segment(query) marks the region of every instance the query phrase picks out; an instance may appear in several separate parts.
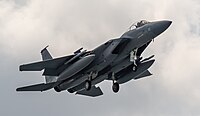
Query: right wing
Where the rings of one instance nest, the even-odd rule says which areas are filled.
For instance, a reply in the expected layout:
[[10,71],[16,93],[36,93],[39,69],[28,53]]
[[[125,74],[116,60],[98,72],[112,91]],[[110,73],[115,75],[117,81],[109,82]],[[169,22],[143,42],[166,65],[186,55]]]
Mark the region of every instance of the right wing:
[[33,63],[20,65],[19,70],[22,71],[40,71],[46,68],[51,69],[55,69],[59,67],[60,65],[64,64],[67,60],[71,59],[74,55],[69,55],[71,56],[66,56],[58,58],[48,60],[42,61],[37,62]]
[[155,60],[154,59],[146,62],[144,62],[138,65],[138,68],[136,72],[132,71],[132,69],[127,69],[128,71],[117,79],[117,81],[120,85],[121,84],[125,83],[133,79],[138,79],[146,76],[150,76],[152,74],[148,71],[146,70],[149,70],[147,69],[151,67]]
[[139,75],[134,78],[135,80],[145,77],[153,75],[147,70],[146,71]]

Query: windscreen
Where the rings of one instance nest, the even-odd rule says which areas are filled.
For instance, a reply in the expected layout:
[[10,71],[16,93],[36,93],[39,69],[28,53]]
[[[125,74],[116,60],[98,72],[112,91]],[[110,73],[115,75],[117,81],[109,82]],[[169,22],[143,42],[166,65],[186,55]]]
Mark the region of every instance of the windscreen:
[[133,30],[134,29],[142,26],[148,23],[149,23],[149,22],[145,20],[141,20],[141,21],[134,23],[130,26],[129,30]]

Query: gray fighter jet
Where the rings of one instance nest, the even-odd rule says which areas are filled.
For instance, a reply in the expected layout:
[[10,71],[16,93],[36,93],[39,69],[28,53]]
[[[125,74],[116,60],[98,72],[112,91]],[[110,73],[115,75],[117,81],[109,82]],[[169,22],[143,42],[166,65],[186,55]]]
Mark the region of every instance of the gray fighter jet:
[[127,82],[133,79],[137,79],[145,77],[152,75],[147,69],[153,64],[155,60],[153,59],[154,55],[144,59],[141,56],[143,52],[147,47],[154,39],[156,37],[166,30],[170,26],[172,22],[167,20],[150,22],[143,20],[132,25],[128,31],[124,33],[121,37],[114,39],[110,40],[96,48],[90,51],[84,50],[81,48],[74,52],[74,54],[62,57],[56,58],[52,58],[46,47],[41,51],[43,61],[32,63],[20,65],[19,70],[22,71],[44,71],[42,76],[45,76],[45,83],[33,85],[22,87],[15,89],[18,91],[45,91],[54,88],[55,92],[60,92],[66,90],[70,93],[72,93],[89,96],[93,97],[103,95],[103,93],[100,88],[95,85],[105,80],[109,80],[113,82],[112,89],[116,94],[119,90],[119,85]]

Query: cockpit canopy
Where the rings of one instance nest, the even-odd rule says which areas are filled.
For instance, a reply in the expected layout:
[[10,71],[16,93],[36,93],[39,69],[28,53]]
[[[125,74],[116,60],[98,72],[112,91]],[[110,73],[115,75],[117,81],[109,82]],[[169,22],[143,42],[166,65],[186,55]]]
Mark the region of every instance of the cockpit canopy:
[[133,23],[130,27],[129,30],[132,30],[142,26],[146,24],[151,23],[145,20],[141,20],[141,21]]

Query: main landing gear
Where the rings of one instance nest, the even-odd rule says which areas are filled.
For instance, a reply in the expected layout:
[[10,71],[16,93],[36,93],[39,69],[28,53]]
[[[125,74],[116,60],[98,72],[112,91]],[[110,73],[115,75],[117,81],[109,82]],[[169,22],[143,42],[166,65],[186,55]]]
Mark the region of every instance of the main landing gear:
[[90,72],[89,77],[88,75],[88,80],[85,81],[85,88],[88,92],[91,88],[92,86],[91,80],[92,81],[93,78],[97,77],[98,73],[96,72],[92,72],[94,71]]
[[119,84],[116,82],[114,81],[116,81],[114,73],[112,73],[112,78],[113,82],[112,89],[114,93],[117,93],[119,90]]
[[137,56],[137,50],[139,49],[136,48],[134,49],[130,52],[130,62],[133,62],[133,67],[132,69],[135,73],[137,70],[137,62],[136,64]]
[[86,80],[85,83],[85,88],[88,92],[91,88],[91,81],[90,80]]
[[112,86],[112,89],[114,93],[117,93],[119,90],[119,84],[116,82],[114,82]]

